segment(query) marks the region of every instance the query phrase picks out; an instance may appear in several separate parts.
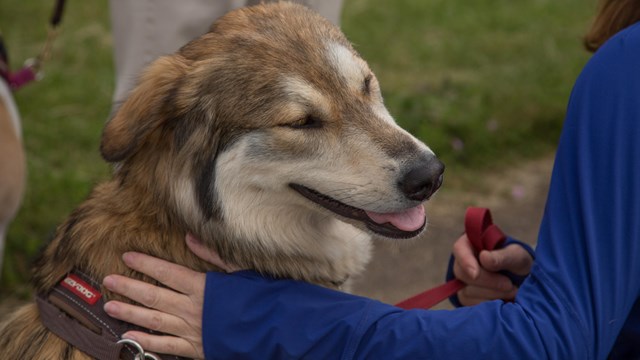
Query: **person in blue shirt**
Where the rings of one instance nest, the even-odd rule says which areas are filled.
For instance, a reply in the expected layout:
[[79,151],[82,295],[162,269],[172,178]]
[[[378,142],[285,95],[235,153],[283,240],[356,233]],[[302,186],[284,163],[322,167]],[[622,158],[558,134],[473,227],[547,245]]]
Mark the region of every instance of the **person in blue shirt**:
[[[640,3],[632,0],[604,0],[586,44],[590,49],[597,50],[576,81],[569,102],[565,121],[557,152],[547,201],[538,239],[536,258],[529,275],[518,291],[514,302],[490,301],[453,310],[404,310],[374,300],[338,292],[298,281],[273,279],[248,271],[202,274],[140,254],[126,253],[123,258],[128,265],[153,277],[176,291],[116,276],[105,277],[104,286],[157,310],[147,309],[116,302],[106,303],[105,310],[112,316],[176,336],[154,336],[133,332],[126,335],[142,344],[148,350],[203,358],[416,359],[486,358],[491,359],[640,359],[640,266],[640,24]],[[198,255],[213,261],[220,261],[191,239],[187,242]],[[488,267],[481,254],[480,265]],[[468,267],[457,266],[458,272]]]

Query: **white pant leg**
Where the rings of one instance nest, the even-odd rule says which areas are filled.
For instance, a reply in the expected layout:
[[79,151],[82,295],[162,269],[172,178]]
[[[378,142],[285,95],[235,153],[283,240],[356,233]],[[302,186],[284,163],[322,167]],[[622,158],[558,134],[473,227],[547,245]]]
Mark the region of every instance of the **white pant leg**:
[[[288,1],[303,4],[313,9],[336,25],[340,25],[340,19],[343,1],[344,0],[285,0]],[[247,0],[245,5],[253,5],[261,3],[274,2],[279,2],[283,0]]]
[[[141,70],[148,64],[159,56],[172,53],[191,40],[206,32],[211,24],[218,18],[234,8],[261,2],[258,0],[110,0],[110,7],[115,59],[116,85],[113,100],[115,108],[121,103],[135,84]],[[343,0],[296,0],[314,9],[334,23],[338,25]]]
[[300,2],[315,10],[333,23],[339,26],[343,0],[302,0]]
[[140,72],[143,68],[158,57],[167,54],[173,53],[183,45],[206,32],[213,21],[233,8],[243,4],[237,1],[217,0],[111,0],[110,5],[112,29],[114,44],[116,79],[116,87],[113,100],[116,106],[123,101],[136,82]]

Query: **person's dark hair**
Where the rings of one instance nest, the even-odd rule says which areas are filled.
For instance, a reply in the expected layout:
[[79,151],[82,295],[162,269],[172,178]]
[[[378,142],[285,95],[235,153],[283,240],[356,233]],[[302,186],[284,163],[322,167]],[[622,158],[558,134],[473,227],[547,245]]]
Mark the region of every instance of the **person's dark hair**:
[[598,12],[590,29],[584,38],[584,46],[589,51],[594,52],[612,36],[621,30],[640,20],[640,0],[601,0],[599,3]]

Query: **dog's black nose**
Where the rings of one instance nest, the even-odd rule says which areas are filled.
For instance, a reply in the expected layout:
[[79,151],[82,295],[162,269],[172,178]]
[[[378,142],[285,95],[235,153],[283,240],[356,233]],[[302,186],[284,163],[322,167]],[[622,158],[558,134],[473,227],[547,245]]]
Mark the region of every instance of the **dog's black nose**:
[[409,170],[398,184],[404,195],[411,200],[422,201],[429,199],[434,192],[437,191],[442,184],[443,180],[443,175],[445,167],[443,163],[434,156],[430,156],[426,161],[421,161],[419,165]]

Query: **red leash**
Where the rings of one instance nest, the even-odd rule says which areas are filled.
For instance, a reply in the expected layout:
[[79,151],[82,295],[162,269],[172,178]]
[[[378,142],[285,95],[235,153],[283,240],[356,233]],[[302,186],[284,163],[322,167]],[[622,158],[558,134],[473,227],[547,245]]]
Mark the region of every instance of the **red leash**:
[[[486,208],[469,207],[466,212],[465,217],[465,231],[473,247],[478,253],[482,250],[493,250],[502,245],[506,238],[503,232],[493,223],[490,211]],[[467,285],[458,279],[453,279],[444,284],[425,291],[405,300],[395,305],[404,309],[415,309],[419,308],[426,309],[430,308],[453,295]]]

